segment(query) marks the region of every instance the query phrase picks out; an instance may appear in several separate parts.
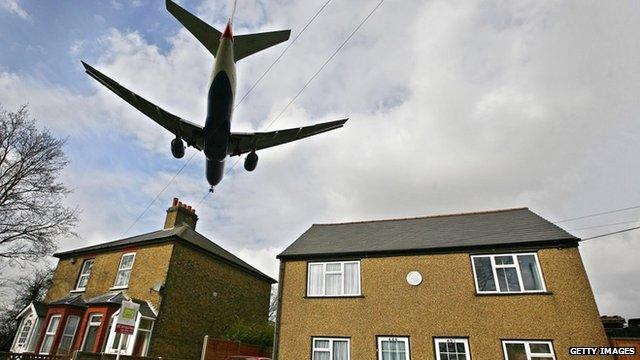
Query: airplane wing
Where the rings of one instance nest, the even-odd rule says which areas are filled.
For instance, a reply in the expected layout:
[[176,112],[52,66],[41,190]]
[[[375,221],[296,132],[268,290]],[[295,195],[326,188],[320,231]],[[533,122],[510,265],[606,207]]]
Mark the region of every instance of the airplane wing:
[[275,146],[294,141],[336,129],[340,128],[345,124],[348,119],[340,120],[317,124],[310,126],[267,132],[245,133],[231,133],[230,137],[229,152],[231,156],[238,155],[249,152],[253,150],[258,150]]
[[177,136],[182,138],[189,145],[194,147],[199,150],[202,150],[204,146],[203,130],[201,126],[192,123],[168,112],[164,110],[122,86],[118,83],[84,62],[82,62],[87,74],[99,82],[124,100],[163,127]]

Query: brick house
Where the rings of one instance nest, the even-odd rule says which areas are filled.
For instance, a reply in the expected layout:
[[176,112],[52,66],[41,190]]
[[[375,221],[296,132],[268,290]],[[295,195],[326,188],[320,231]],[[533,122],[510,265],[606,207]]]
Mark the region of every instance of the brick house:
[[[276,329],[275,358],[279,360],[309,359],[316,360],[386,359],[403,360],[443,359],[470,360],[570,359],[568,348],[572,346],[608,346],[607,340],[578,248],[579,239],[525,208],[403,219],[314,225],[280,254],[279,308]],[[595,359],[612,358],[591,356]]]
[[[44,301],[44,315],[40,317],[41,327],[29,327],[27,336],[35,339],[23,350],[44,354],[67,355],[76,350],[95,352],[116,353],[120,335],[115,333],[113,323],[122,301],[126,299],[140,304],[134,334],[123,339],[123,354],[195,359],[199,357],[204,335],[219,336],[235,321],[241,320],[251,323],[267,322],[271,287],[275,281],[195,231],[197,217],[194,210],[175,199],[167,212],[164,229],[115,241],[54,254],[59,260],[53,276],[53,282]],[[26,314],[20,318],[19,339],[27,319]]]

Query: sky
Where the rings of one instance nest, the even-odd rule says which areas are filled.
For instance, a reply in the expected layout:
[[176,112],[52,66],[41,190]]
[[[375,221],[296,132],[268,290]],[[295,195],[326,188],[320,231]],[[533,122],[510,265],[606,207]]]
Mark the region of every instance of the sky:
[[[257,169],[249,174],[235,158],[227,161],[228,174],[212,196],[207,194],[202,155],[189,148],[184,159],[174,159],[170,152],[171,135],[87,76],[80,65],[83,60],[164,109],[198,124],[204,124],[205,98],[213,57],[164,8],[164,1],[47,2],[23,0],[0,0],[0,104],[8,111],[28,102],[32,116],[57,136],[67,138],[66,151],[71,162],[61,177],[74,191],[65,202],[81,210],[77,236],[59,240],[61,251],[158,230],[173,196],[197,208],[198,231],[276,279],[279,265],[274,257],[313,224],[465,212],[526,206],[551,221],[639,205],[640,115],[640,4],[636,1],[514,1],[386,0],[269,130],[301,126],[348,117],[345,128],[261,152]],[[233,131],[263,131],[380,0],[331,1],[271,70],[235,110]],[[583,242],[579,247],[600,313],[640,318],[640,261],[640,230]],[[236,34],[291,28],[293,39],[327,0],[239,0],[233,29]],[[640,221],[640,208],[558,224],[580,238],[631,227]],[[280,45],[238,62],[238,94],[243,95],[287,45]],[[220,30],[231,12],[229,0],[182,0],[181,4]]]

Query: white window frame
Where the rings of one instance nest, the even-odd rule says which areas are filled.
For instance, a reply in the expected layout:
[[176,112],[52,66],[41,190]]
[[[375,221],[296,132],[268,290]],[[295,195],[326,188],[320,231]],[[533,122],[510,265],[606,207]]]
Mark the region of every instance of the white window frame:
[[[361,269],[360,260],[353,260],[351,261],[340,261],[318,262],[308,262],[307,267],[307,297],[354,297],[361,296],[362,292]],[[345,264],[357,264],[358,278],[358,292],[353,294],[345,294],[345,276],[344,272]],[[311,273],[310,270],[312,265],[322,265],[322,294],[310,294]],[[326,287],[326,274],[341,274],[341,294],[327,294]],[[336,264],[340,264],[340,271],[327,271],[327,265],[333,265]]]
[[[512,359],[508,359],[506,345],[509,344],[524,344],[526,355],[528,360],[529,360],[533,357],[540,357],[548,359],[556,359],[553,343],[551,341],[541,340],[503,340],[502,343],[504,360],[514,360]],[[530,350],[530,344],[545,344],[549,346],[551,353],[532,353]]]
[[[477,294],[508,294],[531,293],[542,293],[547,291],[546,285],[538,256],[536,252],[527,252],[525,253],[511,253],[489,254],[481,254],[471,255],[471,262],[476,290]],[[542,288],[539,290],[525,290],[521,272],[517,256],[530,255],[534,256]],[[476,270],[474,258],[490,257],[492,271],[496,290],[490,291],[484,290],[480,290]],[[499,268],[516,268],[520,291],[502,291],[501,292],[496,269]],[[495,257],[511,256],[513,260],[514,264],[496,264]]]
[[385,341],[390,341],[394,339],[397,341],[401,341],[405,343],[405,345],[407,353],[407,359],[405,360],[410,360],[411,358],[411,354],[410,347],[409,338],[404,336],[378,336],[377,339],[377,352],[378,360],[382,360],[383,359],[382,352],[382,342]]
[[[315,352],[329,352],[329,360],[333,360],[333,346],[334,342],[347,342],[347,360],[351,360],[350,346],[351,346],[350,342],[350,338],[342,338],[320,337],[312,337],[312,360],[315,360]],[[323,348],[315,348],[316,341],[329,341],[329,349]]]
[[[156,319],[149,317],[143,316],[138,312],[135,323],[134,330],[132,335],[127,335],[126,341],[123,341],[121,355],[132,355],[139,329],[140,321],[142,318],[147,319],[152,321],[151,331],[149,330],[150,335],[147,337],[144,350],[142,356],[146,356],[148,351],[149,345],[155,324]],[[103,352],[111,354],[117,354],[118,350],[113,348],[113,343],[116,337],[115,326],[120,310],[118,310],[111,316],[110,323],[110,327],[108,331],[107,339],[105,343]],[[121,336],[125,336],[125,334],[121,334]],[[146,331],[146,329],[142,331]]]
[[[136,252],[130,252],[122,254],[118,267],[114,281],[114,286],[110,289],[124,289],[128,288],[131,277],[132,270],[135,262],[136,256]],[[119,274],[123,271],[129,271],[129,276],[127,280],[127,284],[123,285],[117,285],[117,280],[118,282]],[[122,268],[123,258],[130,255],[133,255],[133,259],[131,263],[131,266],[127,268]]]
[[[23,346],[27,344],[29,337],[31,330],[32,332],[33,326],[33,322],[30,318],[26,318],[21,327],[19,332],[18,333],[16,344],[18,346]],[[28,329],[27,327],[28,324]]]
[[[98,331],[102,325],[103,320],[104,318],[104,314],[102,313],[97,312],[95,313],[90,313],[88,319],[87,324],[83,338],[80,348],[81,351],[84,351],[85,343],[86,345],[87,336],[91,327],[98,327]],[[95,321],[91,320],[96,316],[100,316],[100,321]],[[88,351],[92,351],[94,350],[90,350]]]
[[[53,347],[56,334],[60,326],[62,316],[60,315],[62,314],[56,314],[51,316],[46,328],[45,331],[39,353],[43,355],[48,355],[51,350]],[[43,348],[46,343],[46,338],[49,336],[53,337],[51,344],[51,347],[46,351],[48,352],[43,352]],[[57,327],[50,332],[49,329],[55,317],[56,318],[58,319]]]
[[[69,347],[68,352],[67,354],[60,354],[65,356],[72,353],[73,347],[73,343],[75,339],[75,336],[80,325],[81,318],[79,316],[75,315],[71,315],[66,318],[65,326],[64,324],[62,335],[61,333],[61,335],[57,350],[56,349],[56,354],[59,354],[60,349],[60,345],[62,345],[63,339],[66,337],[70,337],[71,339],[69,343]],[[71,335],[65,333],[67,326],[72,318],[78,319]]]
[[436,359],[439,360],[441,355],[440,351],[439,344],[442,343],[448,344],[451,340],[455,343],[463,343],[465,348],[466,360],[470,360],[471,358],[468,340],[467,338],[463,338],[453,337],[448,338],[442,337],[438,337],[440,338],[434,338],[434,346],[436,355]]
[[86,277],[87,279],[87,284],[91,273],[91,267],[86,273],[85,270],[85,266],[89,263],[93,265],[95,261],[95,259],[85,259],[83,263],[80,270],[80,274],[77,281],[75,290],[73,291],[85,291],[86,289],[86,283],[84,287],[80,287],[81,281],[82,279]]

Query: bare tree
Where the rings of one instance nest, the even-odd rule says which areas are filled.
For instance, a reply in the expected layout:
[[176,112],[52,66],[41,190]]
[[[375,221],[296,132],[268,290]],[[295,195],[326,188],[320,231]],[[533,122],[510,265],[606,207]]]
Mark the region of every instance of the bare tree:
[[26,306],[35,301],[41,301],[45,298],[46,293],[52,282],[53,269],[49,268],[38,269],[32,274],[20,277],[16,280],[10,281],[14,294],[13,298],[4,305],[0,306],[0,350],[7,350],[17,330],[18,323],[16,317]]
[[21,107],[15,112],[9,112],[0,107],[0,260],[18,261],[37,260],[55,250],[57,237],[71,234],[71,229],[77,223],[76,210],[63,206],[62,200],[69,192],[66,186],[58,181],[58,177],[68,162],[63,150],[64,140],[55,138],[49,131],[37,129],[35,120],[29,118],[27,105]]
[[278,300],[278,284],[273,284],[270,296],[269,313],[269,318],[268,316],[269,321],[275,323],[277,315],[279,298]]

